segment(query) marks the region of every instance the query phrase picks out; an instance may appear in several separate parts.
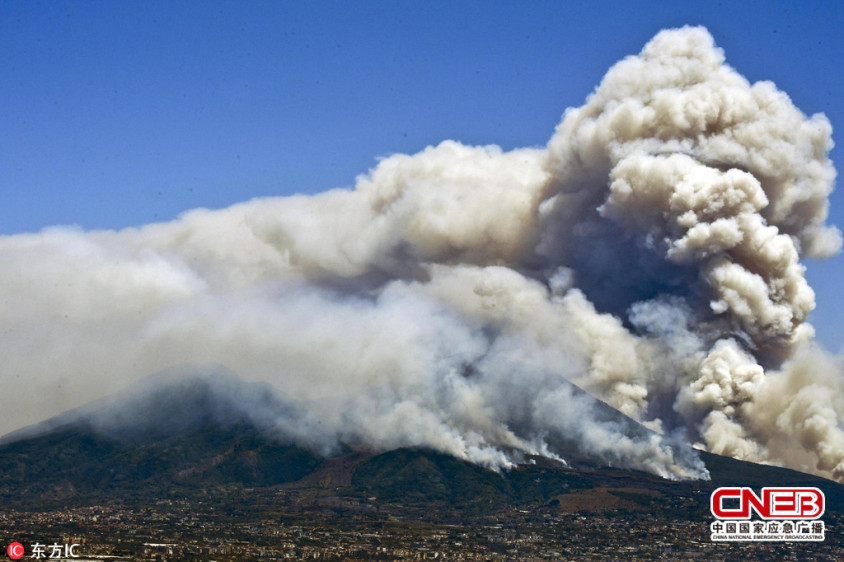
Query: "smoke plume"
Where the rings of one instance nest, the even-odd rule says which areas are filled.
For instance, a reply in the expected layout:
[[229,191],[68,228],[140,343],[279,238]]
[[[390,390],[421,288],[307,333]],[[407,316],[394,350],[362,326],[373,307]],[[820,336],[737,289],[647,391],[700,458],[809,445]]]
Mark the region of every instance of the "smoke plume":
[[[840,231],[825,224],[835,171],[828,157],[832,127],[822,114],[806,118],[770,81],[751,84],[727,64],[706,29],[685,28],[660,32],[641,52],[614,65],[582,107],[567,110],[546,147],[508,151],[447,141],[414,154],[385,157],[350,190],[333,190],[316,195],[252,200],[223,210],[193,210],[172,222],[122,230],[88,232],[65,227],[0,238],[0,341],[3,350],[0,383],[6,394],[3,429],[10,430],[116,390],[152,372],[185,363],[224,365],[246,379],[271,384],[285,399],[276,411],[264,401],[252,408],[263,425],[300,444],[331,453],[342,443],[358,443],[379,449],[420,444],[497,469],[507,467],[527,453],[565,456],[561,443],[576,443],[579,455],[615,465],[643,469],[668,478],[706,477],[706,470],[687,445],[747,460],[781,464],[844,481],[844,379],[841,363],[814,346],[807,318],[815,303],[799,259],[831,257],[841,249]],[[633,433],[602,414],[577,386],[654,431]]]

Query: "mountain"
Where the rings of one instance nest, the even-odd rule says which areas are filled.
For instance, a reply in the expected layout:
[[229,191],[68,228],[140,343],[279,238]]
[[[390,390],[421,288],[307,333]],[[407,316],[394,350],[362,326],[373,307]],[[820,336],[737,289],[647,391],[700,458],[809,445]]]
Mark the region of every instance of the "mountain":
[[[255,421],[262,411],[289,408],[281,396],[265,384],[246,383],[221,370],[213,374],[161,374],[126,394],[95,402],[0,439],[0,502],[9,506],[94,501],[115,497],[138,499],[229,490],[282,486],[349,498],[376,497],[382,503],[472,510],[498,508],[509,505],[542,505],[553,502],[562,509],[578,510],[614,506],[627,509],[650,509],[667,498],[675,499],[702,496],[718,486],[739,485],[754,487],[796,485],[821,487],[830,507],[844,507],[844,487],[829,480],[783,468],[761,465],[699,452],[711,475],[711,481],[672,482],[641,472],[582,463],[572,466],[535,455],[513,469],[500,473],[430,450],[405,448],[384,452],[348,448],[332,458],[278,439],[278,435],[260,428]],[[623,418],[632,431],[648,431]],[[602,415],[614,415],[604,405]]]
[[201,427],[225,427],[241,423],[253,425],[262,417],[288,419],[300,414],[285,399],[283,393],[266,383],[244,381],[226,368],[216,365],[189,365],[167,369],[144,378],[122,392],[104,397],[41,422],[0,437],[0,445],[63,431],[90,433],[113,443],[132,444],[150,443]]
[[[844,540],[837,531],[844,523],[844,485],[792,470],[750,463],[699,452],[712,478],[708,481],[669,481],[644,472],[606,466],[561,449],[569,464],[541,456],[527,456],[522,464],[499,473],[433,450],[414,448],[377,451],[347,446],[330,457],[295,445],[267,420],[283,419],[295,426],[299,414],[280,393],[265,385],[245,382],[222,370],[208,376],[202,372],[162,374],[119,396],[103,399],[1,438],[0,447],[0,537],[21,542],[30,558],[37,543],[79,543],[78,552],[93,559],[138,560],[217,560],[226,562],[275,559],[373,560],[466,559],[698,559],[838,559]],[[817,486],[825,492],[826,540],[822,542],[716,543],[709,540],[711,491],[721,485],[766,486]],[[645,429],[598,403],[602,415],[641,433]]]

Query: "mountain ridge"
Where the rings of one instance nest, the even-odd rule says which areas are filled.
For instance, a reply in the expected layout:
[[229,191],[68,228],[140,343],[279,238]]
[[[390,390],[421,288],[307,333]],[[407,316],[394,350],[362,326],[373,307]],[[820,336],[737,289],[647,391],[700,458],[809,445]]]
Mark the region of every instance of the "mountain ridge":
[[[122,400],[104,399],[4,437],[0,442],[0,501],[6,504],[26,505],[95,501],[112,496],[150,497],[200,493],[209,490],[286,487],[311,490],[315,494],[352,498],[377,497],[380,502],[466,509],[512,505],[543,505],[553,501],[564,504],[561,498],[596,495],[606,499],[622,490],[622,506],[649,505],[659,497],[693,497],[718,486],[737,485],[754,487],[796,485],[822,487],[832,508],[844,508],[844,486],[820,477],[785,468],[755,464],[697,451],[710,473],[710,480],[669,481],[645,472],[584,462],[569,464],[537,455],[528,455],[512,469],[499,472],[430,449],[406,447],[385,451],[349,446],[332,455],[296,445],[276,431],[258,425],[254,419],[262,413],[245,409],[241,404],[263,404],[269,409],[286,406],[269,387],[254,383],[244,384],[229,373],[217,372],[211,379],[195,374],[186,377],[158,376],[163,386],[137,388]],[[102,408],[122,415],[97,421],[95,413]],[[139,424],[127,427],[125,422],[137,420]],[[565,451],[567,460],[578,456]],[[602,415],[611,416],[606,405]],[[623,417],[624,424],[636,423]]]

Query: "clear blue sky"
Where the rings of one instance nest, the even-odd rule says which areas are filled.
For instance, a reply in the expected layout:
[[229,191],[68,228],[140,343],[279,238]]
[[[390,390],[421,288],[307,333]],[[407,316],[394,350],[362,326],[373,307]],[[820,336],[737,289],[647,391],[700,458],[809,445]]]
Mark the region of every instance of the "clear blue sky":
[[[844,51],[844,3],[729,2],[260,2],[32,2],[0,0],[0,234],[34,231],[53,224],[77,224],[86,229],[119,228],[175,218],[181,211],[200,206],[216,208],[257,196],[308,193],[349,185],[382,154],[416,151],[450,137],[471,144],[498,144],[505,148],[545,144],[566,106],[580,105],[612,63],[637,51],[661,28],[692,24],[706,24],[734,67],[751,80],[772,79],[806,113],[825,112],[836,131],[844,131],[844,75],[840,68]],[[818,294],[818,310],[812,315],[822,343],[836,352],[844,346],[843,258],[809,264],[809,277]],[[844,227],[844,194],[839,190],[832,198],[831,222]],[[844,148],[833,149],[832,159],[844,166]]]

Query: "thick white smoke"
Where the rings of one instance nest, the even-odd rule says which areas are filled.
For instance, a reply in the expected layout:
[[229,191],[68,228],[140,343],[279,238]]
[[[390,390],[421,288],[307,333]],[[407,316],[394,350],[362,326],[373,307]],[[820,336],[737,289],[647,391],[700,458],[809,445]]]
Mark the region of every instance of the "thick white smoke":
[[[65,227],[0,239],[0,344],[3,350],[0,387],[17,398],[2,405],[6,431],[115,390],[154,371],[185,363],[219,363],[247,378],[275,384],[299,414],[294,421],[288,411],[264,422],[301,443],[329,451],[342,441],[384,448],[421,444],[493,467],[506,467],[525,453],[577,455],[675,478],[705,476],[705,468],[677,440],[743,459],[778,463],[844,480],[844,380],[841,365],[811,346],[812,329],[805,321],[815,302],[799,258],[833,256],[841,247],[840,232],[824,224],[835,172],[829,158],[831,128],[824,116],[805,117],[772,83],[751,84],[729,67],[704,28],[660,32],[640,53],[613,66],[583,107],[568,110],[546,148],[509,151],[447,141],[416,154],[386,157],[351,190],[336,190],[317,195],[255,200],[218,211],[194,210],[173,222],[114,232],[85,232]],[[657,432],[648,434],[607,417],[570,382]]]

